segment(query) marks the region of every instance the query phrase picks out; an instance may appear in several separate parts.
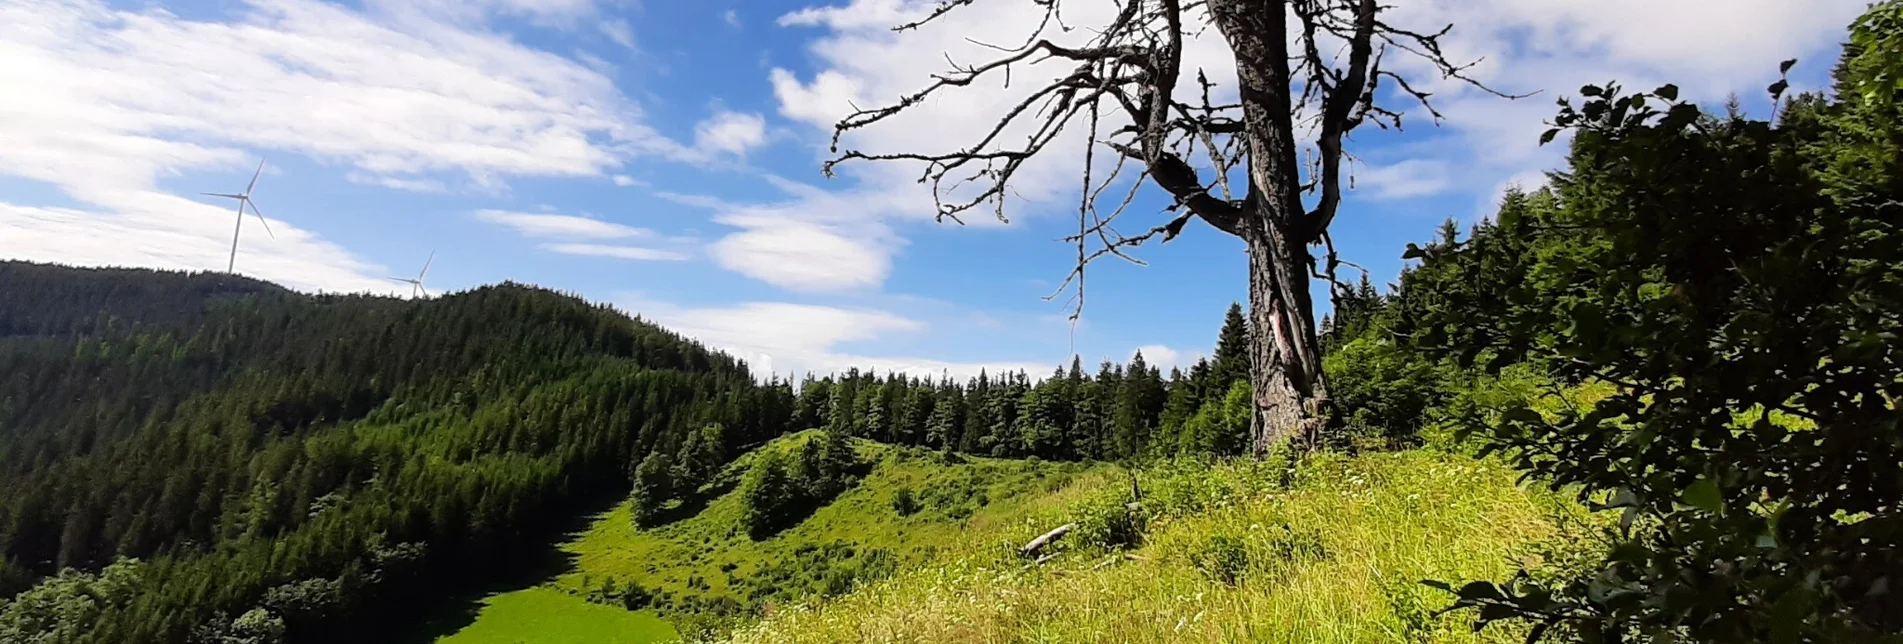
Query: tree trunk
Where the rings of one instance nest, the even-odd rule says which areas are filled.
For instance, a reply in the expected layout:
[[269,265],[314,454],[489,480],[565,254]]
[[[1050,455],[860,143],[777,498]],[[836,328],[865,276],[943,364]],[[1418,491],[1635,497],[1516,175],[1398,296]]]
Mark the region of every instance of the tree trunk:
[[1292,119],[1285,1],[1281,0],[1209,0],[1210,12],[1235,54],[1248,157],[1249,191],[1244,215],[1237,231],[1248,246],[1252,377],[1256,410],[1251,447],[1259,456],[1280,441],[1310,437],[1319,424],[1326,397],[1308,288],[1309,244],[1315,238],[1300,197],[1301,178]]
[[1327,397],[1321,370],[1305,263],[1306,245],[1281,233],[1277,227],[1268,227],[1265,232],[1247,237],[1250,275],[1251,376],[1256,412],[1252,428],[1252,452],[1261,456],[1272,446],[1287,440],[1313,441]]

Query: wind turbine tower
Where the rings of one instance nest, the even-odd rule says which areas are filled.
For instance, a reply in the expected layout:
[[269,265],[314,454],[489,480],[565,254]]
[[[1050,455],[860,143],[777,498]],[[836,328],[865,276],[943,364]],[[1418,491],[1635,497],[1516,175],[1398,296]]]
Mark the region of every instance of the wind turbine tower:
[[216,193],[200,193],[204,195],[235,199],[238,203],[237,213],[227,271],[229,273],[235,272],[235,256],[239,241],[239,235],[242,226],[243,216],[247,207],[259,218],[267,233],[274,239],[274,235],[268,226],[268,222],[257,208],[250,196],[259,178],[264,162],[261,160],[252,178],[243,192],[238,194]]
[[432,251],[422,269],[417,276],[413,279],[397,277],[390,277],[390,279],[412,285],[412,298],[417,297],[419,294],[425,297],[429,295],[424,285],[423,281],[428,269],[433,261],[434,250]]

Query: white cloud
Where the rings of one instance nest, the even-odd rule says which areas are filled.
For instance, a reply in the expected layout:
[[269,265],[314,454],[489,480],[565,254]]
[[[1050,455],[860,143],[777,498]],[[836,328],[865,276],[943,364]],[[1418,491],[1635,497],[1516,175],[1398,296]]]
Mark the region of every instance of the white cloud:
[[1712,104],[1729,94],[1758,95],[1776,76],[1776,63],[1795,56],[1819,71],[1830,66],[1845,25],[1865,7],[1865,0],[1669,0],[1561,0],[1522,2],[1515,0],[1433,0],[1399,5],[1392,22],[1430,27],[1453,23],[1453,32],[1443,40],[1450,56],[1458,60],[1485,60],[1471,73],[1495,88],[1516,93],[1544,91],[1538,96],[1513,102],[1490,96],[1457,82],[1441,80],[1418,66],[1407,69],[1425,90],[1432,91],[1449,125],[1468,143],[1465,149],[1444,148],[1435,155],[1461,164],[1463,188],[1491,201],[1502,182],[1560,164],[1564,145],[1537,146],[1558,97],[1576,95],[1580,85],[1617,81],[1628,88],[1647,90],[1669,81],[1680,86],[1684,98]]
[[[156,192],[126,190],[92,195],[106,210],[25,206],[0,202],[0,256],[13,259],[87,266],[134,266],[188,271],[225,270],[228,261],[234,210]],[[382,270],[355,257],[338,246],[278,219],[269,225],[275,237],[265,234],[254,215],[246,215],[236,259],[236,270],[302,290],[340,292],[393,292],[389,282],[370,277]]]
[[959,378],[975,376],[981,369],[992,372],[1024,370],[1036,376],[1048,371],[1051,366],[1012,361],[984,362],[957,362],[926,358],[869,356],[852,353],[843,345],[927,332],[927,324],[882,310],[863,308],[846,308],[779,302],[750,302],[724,307],[694,308],[644,300],[632,294],[621,297],[623,307],[680,333],[726,351],[748,362],[757,377],[764,378],[771,374],[835,373],[850,367],[902,372],[924,377],[947,373]]
[[556,243],[540,245],[544,249],[559,253],[572,255],[593,256],[635,260],[662,261],[677,261],[689,259],[685,253],[667,250],[634,246],[579,243]]
[[815,292],[868,289],[881,285],[890,270],[892,256],[902,244],[878,218],[867,219],[865,213],[889,209],[885,194],[837,193],[771,176],[767,180],[789,196],[786,200],[772,203],[738,204],[707,196],[660,193],[662,197],[693,207],[715,211],[714,222],[739,228],[710,246],[711,256],[724,268],[794,291]]
[[747,230],[729,235],[715,243],[710,249],[715,259],[725,268],[789,289],[805,291],[825,291],[874,286],[882,282],[889,269],[890,259],[881,249],[822,226],[790,221],[752,226]]
[[650,239],[659,238],[655,231],[586,217],[548,213],[530,213],[494,210],[481,210],[472,214],[479,220],[512,228],[524,237],[565,240],[540,244],[540,249],[568,255],[651,261],[682,261],[690,258],[685,250],[697,241],[690,238],[670,238],[658,241],[675,249],[619,244],[602,244],[595,241],[633,238]]
[[[182,199],[156,188],[159,179],[207,169],[248,170],[257,155],[296,154],[347,167],[350,181],[413,191],[444,191],[438,172],[463,172],[476,192],[504,193],[509,176],[598,175],[637,154],[680,159],[693,153],[642,125],[639,112],[601,72],[556,55],[530,49],[480,25],[466,26],[467,10],[547,17],[583,15],[594,10],[587,0],[504,0],[485,4],[381,1],[366,11],[310,0],[257,0],[230,22],[188,19],[162,10],[118,10],[96,0],[0,0],[0,141],[0,174],[51,184],[90,208],[50,208],[0,203],[8,237],[0,256],[77,263],[221,269],[231,229],[223,208]],[[307,288],[388,290],[365,276],[383,272],[288,222],[272,220],[278,239],[245,233],[238,266],[247,273]],[[75,248],[72,239],[89,239],[90,248]]]
[[750,150],[766,142],[765,121],[759,114],[740,113],[722,109],[698,124],[695,129],[695,148],[710,155],[722,153],[743,156]]
[[598,27],[604,35],[617,44],[626,49],[634,51],[639,51],[632,28],[625,20],[605,20],[598,23]]
[[354,171],[346,174],[346,180],[362,185],[368,185],[421,193],[443,193],[448,191],[446,184],[440,180],[432,179],[413,179],[388,176],[377,176]]
[[741,28],[742,24],[736,10],[728,9],[722,13],[722,20],[730,27],[737,29]]
[[[1617,78],[1639,88],[1674,79],[1694,98],[1714,100],[1731,91],[1760,92],[1782,58],[1827,53],[1864,0],[1618,0],[1612,1],[1434,0],[1400,5],[1388,22],[1430,32],[1451,21],[1457,27],[1442,41],[1455,60],[1485,59],[1472,73],[1506,91],[1548,90],[1536,98],[1508,102],[1404,63],[1403,54],[1388,57],[1421,88],[1432,91],[1454,135],[1414,160],[1398,159],[1357,176],[1361,198],[1396,199],[1424,197],[1455,190],[1481,197],[1500,180],[1557,164],[1561,149],[1535,145],[1556,94],[1574,91],[1580,84]],[[813,142],[828,141],[834,122],[856,109],[887,105],[924,87],[951,64],[970,65],[1000,56],[983,43],[1011,46],[1020,43],[1042,16],[1036,3],[1007,3],[955,10],[919,29],[896,34],[890,27],[920,17],[938,4],[923,0],[853,0],[840,4],[802,9],[779,17],[781,27],[816,33],[807,47],[818,68],[806,74],[776,67],[767,73],[783,117],[807,125]],[[944,91],[879,124],[846,133],[841,146],[879,152],[950,152],[964,149],[1023,96],[1073,66],[1053,58],[1042,64],[1014,65],[1008,88],[999,79]],[[839,168],[850,184],[836,192],[877,197],[878,206],[854,209],[862,223],[931,215],[930,187],[917,184],[919,165],[857,162]],[[1018,170],[1008,207],[1013,213],[1035,212],[1073,200],[1082,159],[1081,123],[1075,123],[1039,157]],[[1186,46],[1183,79],[1176,92],[1193,92],[1197,68],[1217,84],[1217,103],[1234,93],[1233,58],[1216,29],[1199,29]],[[1115,3],[1065,4],[1064,23],[1078,28],[1045,34],[1061,45],[1092,37]],[[829,200],[808,198],[782,208],[791,219],[820,219]],[[1385,136],[1368,127],[1358,150],[1381,146]],[[1416,107],[1407,114],[1410,128],[1428,126],[1426,114]],[[974,225],[987,225],[988,213],[980,209],[964,219]],[[1022,142],[1024,128],[1012,127],[999,140]],[[1103,116],[1112,128],[1124,118],[1112,109]],[[876,238],[898,244],[896,235]]]
[[481,210],[473,214],[478,220],[507,226],[527,237],[608,239],[652,236],[653,231],[584,217],[568,215],[527,213],[496,210]]
[[1351,172],[1357,195],[1365,191],[1374,199],[1395,199],[1421,197],[1437,194],[1449,189],[1453,183],[1447,161],[1442,160],[1408,159],[1390,165],[1357,167]]
[[616,174],[611,178],[614,185],[622,187],[639,186],[646,186],[646,182],[635,179],[627,175]]
[[1172,368],[1182,368],[1186,369],[1205,356],[1202,352],[1193,350],[1181,350],[1162,345],[1152,344],[1139,347],[1126,357],[1126,361],[1139,353],[1143,356],[1146,363],[1156,368],[1166,376]]
[[[895,0],[857,0],[847,5],[804,9],[779,18],[782,27],[820,30],[808,47],[819,68],[808,77],[780,67],[767,72],[782,116],[805,125],[812,141],[829,141],[833,124],[857,108],[887,105],[926,86],[953,61],[964,64],[995,58],[998,52],[981,43],[1020,43],[1042,15],[1035,3],[1002,3],[977,10],[955,11],[919,30],[896,34],[891,27],[929,12],[933,3]],[[729,267],[782,286],[805,289],[839,287],[830,277],[850,271],[864,288],[884,283],[885,261],[905,243],[888,222],[929,220],[936,214],[930,186],[918,183],[920,165],[904,162],[857,162],[841,166],[842,183],[829,183],[825,189],[779,181],[790,198],[772,203],[729,205],[728,211],[769,210],[771,219],[728,218],[722,222],[748,229],[725,241]],[[1002,86],[1003,77],[942,93],[877,126],[847,133],[842,145],[877,152],[949,152],[967,148],[1029,92],[1072,68],[1061,60],[1013,68],[1009,87]],[[1073,194],[1082,165],[1082,121],[1077,121],[1042,155],[1017,170],[1005,213],[1012,217],[1044,211]],[[804,243],[807,237],[819,242],[801,255],[822,274],[793,276],[742,267],[777,265],[780,253],[763,251]],[[1231,65],[1228,52],[1209,32],[1195,37],[1186,56],[1189,68],[1223,69]],[[1116,8],[1103,2],[1065,6],[1066,23],[1086,24],[1107,19]],[[973,226],[998,225],[988,205],[966,213],[962,221]],[[1046,36],[1070,45],[1092,37],[1084,30],[1054,30]],[[1029,132],[1027,123],[1008,128],[999,140],[1020,142]],[[1106,130],[1126,120],[1113,108],[1103,114]],[[1106,166],[1112,162],[1109,153],[1097,157]],[[970,185],[952,191],[971,195]],[[822,144],[815,155],[830,156]]]

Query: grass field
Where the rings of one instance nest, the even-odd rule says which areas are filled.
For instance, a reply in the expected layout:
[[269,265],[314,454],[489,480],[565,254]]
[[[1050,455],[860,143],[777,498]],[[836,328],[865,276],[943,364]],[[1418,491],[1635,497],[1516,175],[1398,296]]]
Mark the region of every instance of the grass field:
[[[584,535],[563,547],[578,562],[574,571],[560,577],[554,585],[580,594],[611,580],[624,587],[631,582],[663,597],[658,606],[665,612],[676,612],[688,602],[751,606],[844,592],[865,581],[934,560],[941,552],[967,549],[974,535],[995,535],[1000,525],[1020,522],[1036,508],[1065,506],[1065,490],[1095,489],[1120,476],[1115,466],[960,457],[948,461],[935,452],[862,442],[855,446],[870,467],[862,480],[797,525],[760,542],[749,538],[741,523],[740,498],[731,492],[715,499],[693,516],[652,529],[634,528],[625,503],[600,517]],[[789,449],[810,436],[793,436],[767,448]],[[913,499],[912,507],[894,501],[903,491]],[[731,471],[736,474],[749,465],[744,458]]]
[[[491,597],[475,622],[440,643],[533,642],[562,642],[571,640],[536,639],[539,620],[556,619],[535,611],[511,609],[547,604],[547,615],[568,615],[571,610],[582,624],[593,622],[598,611],[636,615],[647,621],[656,611],[688,630],[743,623],[756,607],[844,593],[879,578],[938,560],[942,553],[969,551],[978,537],[991,538],[999,551],[1012,547],[1003,536],[1035,529],[1048,515],[1075,504],[1082,494],[1128,480],[1116,465],[1026,461],[958,456],[949,460],[935,452],[860,441],[854,446],[868,466],[863,479],[804,521],[768,539],[753,541],[741,525],[739,495],[717,483],[710,487],[721,493],[699,508],[685,508],[680,519],[648,530],[634,527],[626,501],[598,516],[580,536],[560,547],[575,565],[542,585]],[[583,599],[606,583],[622,589],[633,583],[656,596],[652,611],[634,613]],[[810,432],[781,438],[760,450],[792,449],[813,436]],[[739,458],[721,479],[735,482],[760,451]],[[914,499],[912,504],[893,503],[902,490]]]
[[[900,575],[836,600],[784,608],[733,634],[735,643],[917,642],[1510,642],[1525,634],[1498,627],[1474,634],[1469,615],[1433,616],[1451,598],[1418,582],[1424,579],[1461,581],[1504,576],[1521,563],[1562,554],[1582,542],[1561,538],[1562,528],[1585,518],[1580,509],[1547,492],[1516,487],[1511,470],[1464,456],[1422,450],[1354,457],[1323,454],[1293,471],[1255,462],[1202,468],[1181,465],[1146,473],[1142,536],[1128,551],[1092,546],[1089,540],[1106,534],[1103,508],[1121,508],[1126,496],[1112,492],[1045,520],[1080,519],[1080,527],[1055,559],[1040,568],[979,548]],[[1007,529],[1011,539],[1027,538],[1031,531]]]
[[[1507,642],[1524,634],[1498,628],[1474,634],[1467,615],[1433,615],[1451,599],[1419,581],[1498,579],[1525,562],[1552,567],[1587,546],[1577,537],[1591,522],[1580,507],[1545,490],[1516,485],[1512,470],[1437,448],[1356,456],[1319,454],[1292,468],[1280,461],[1161,462],[1133,475],[1116,465],[946,457],[929,451],[862,442],[855,445],[867,467],[858,483],[793,527],[757,542],[740,525],[740,500],[728,484],[714,483],[707,504],[676,508],[677,520],[650,529],[635,528],[625,502],[601,514],[562,549],[574,565],[535,588],[489,597],[473,624],[440,641],[451,644],[666,641],[682,634],[728,634],[735,643],[870,642]],[[1048,550],[1055,558],[1038,567],[1017,556],[1017,546],[1065,522],[1079,527]],[[653,610],[636,612],[586,601],[632,585],[640,587]],[[736,481],[757,452],[738,459],[721,478]],[[783,438],[760,449],[794,449],[811,434]],[[1125,507],[1140,492],[1138,511]]]
[[644,644],[673,641],[679,637],[672,625],[651,612],[638,612],[590,603],[578,597],[552,589],[536,587],[492,596],[486,599],[475,622],[452,635],[437,640],[441,644]]

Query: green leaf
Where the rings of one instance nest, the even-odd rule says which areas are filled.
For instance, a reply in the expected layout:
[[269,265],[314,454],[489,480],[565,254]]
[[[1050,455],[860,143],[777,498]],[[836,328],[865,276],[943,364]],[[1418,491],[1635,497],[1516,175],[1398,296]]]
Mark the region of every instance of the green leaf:
[[1591,97],[1597,97],[1603,95],[1604,91],[1602,88],[1592,85],[1585,85],[1580,89],[1580,93],[1584,96]]
[[1779,644],[1799,642],[1799,630],[1808,614],[1812,612],[1815,603],[1812,593],[1807,589],[1799,587],[1788,590],[1779,598],[1771,608],[1771,622],[1772,626],[1771,641]]
[[1539,145],[1543,146],[1551,142],[1556,137],[1560,130],[1557,127],[1546,131],[1542,134],[1539,140]]
[[1721,513],[1723,507],[1723,503],[1721,491],[1714,480],[1702,477],[1682,492],[1680,500],[1687,505],[1715,514]]
[[1781,97],[1782,93],[1788,88],[1789,84],[1787,80],[1780,80],[1768,86],[1767,90],[1774,99]]
[[1784,60],[1780,65],[1780,74],[1788,73],[1791,68],[1797,63],[1797,59]]
[[1654,94],[1661,98],[1669,101],[1673,101],[1677,100],[1679,93],[1679,88],[1674,84],[1667,84],[1655,90]]

